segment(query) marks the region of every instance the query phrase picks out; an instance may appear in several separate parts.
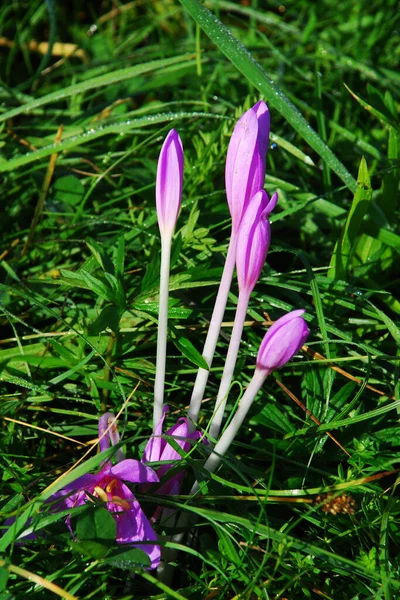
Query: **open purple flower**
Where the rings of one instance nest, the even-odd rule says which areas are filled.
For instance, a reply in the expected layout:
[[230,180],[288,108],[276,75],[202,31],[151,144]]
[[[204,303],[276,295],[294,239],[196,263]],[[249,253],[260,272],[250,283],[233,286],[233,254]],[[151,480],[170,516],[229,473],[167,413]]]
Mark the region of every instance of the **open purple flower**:
[[[58,511],[71,509],[91,501],[93,496],[104,502],[107,509],[115,519],[117,527],[117,533],[116,542],[122,544],[131,544],[147,553],[151,561],[150,569],[155,569],[160,561],[160,547],[157,541],[157,537],[134,495],[125,482],[136,483],[151,483],[158,482],[159,478],[153,469],[136,460],[130,459],[125,459],[113,466],[110,460],[105,461],[97,474],[87,474],[80,477],[51,496],[47,501],[53,503],[53,510]],[[112,413],[108,413],[100,419],[99,426],[100,447],[102,451],[109,447],[109,437],[113,443],[117,438],[115,425],[111,426],[108,436],[104,435],[106,422],[111,423],[115,418]],[[66,521],[70,529],[70,518]]]
[[[146,445],[142,459],[142,463],[166,462],[156,469],[158,475],[160,479],[173,467],[182,459],[182,454],[187,453],[192,446],[194,440],[199,439],[201,435],[200,431],[189,432],[189,424],[187,418],[180,418],[174,426],[169,429],[163,436],[162,430],[165,417],[168,410],[168,406],[164,406],[162,417],[158,423],[154,433]],[[157,489],[157,493],[168,495],[171,494],[179,494],[181,484],[184,477],[184,470],[181,470],[170,478]],[[175,442],[181,450],[181,454],[168,440],[168,436],[173,437]]]

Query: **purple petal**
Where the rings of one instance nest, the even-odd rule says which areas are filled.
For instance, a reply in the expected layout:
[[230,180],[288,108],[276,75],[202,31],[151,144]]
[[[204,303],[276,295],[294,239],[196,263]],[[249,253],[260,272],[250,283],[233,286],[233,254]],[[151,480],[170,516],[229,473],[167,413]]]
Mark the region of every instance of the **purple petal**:
[[[188,439],[188,422],[186,418],[180,418],[176,424],[167,431],[165,435],[173,437],[180,448],[186,451],[190,446],[190,442]],[[174,460],[177,459],[179,460],[181,457],[177,451],[173,449],[167,438],[166,445],[161,455],[161,461],[168,460],[174,455]]]
[[[114,413],[110,412],[107,412],[100,417],[98,426],[98,430],[100,449],[101,452],[109,448],[110,444],[110,440],[113,446],[120,441],[117,425]],[[105,432],[108,430],[107,435]]]
[[156,204],[158,221],[161,234],[172,234],[174,228],[176,223],[181,201],[183,170],[183,149],[181,140],[178,134],[173,128],[168,134],[164,142],[160,153],[157,170],[156,187]]
[[54,510],[59,511],[71,508],[83,504],[87,499],[85,491],[92,493],[94,488],[103,478],[103,469],[100,473],[95,475],[91,474],[87,474],[80,477],[68,484],[63,488],[52,495],[46,500],[46,503],[58,503],[54,505]]
[[134,483],[149,483],[158,482],[159,480],[158,476],[152,468],[145,465],[141,462],[133,459],[125,459],[111,468],[111,474],[118,479],[120,479]]
[[279,318],[269,329],[267,333],[271,336],[285,324],[290,322],[298,317],[300,317],[305,313],[305,309],[298,309],[285,314]]
[[[164,495],[177,495],[180,493],[180,489],[182,482],[184,478],[185,471],[183,470],[177,473],[176,473],[171,477],[157,489],[157,494]],[[164,475],[168,470],[168,466],[166,466],[166,470],[161,474],[164,467],[160,467],[159,472],[160,476]]]
[[169,409],[166,404],[163,409],[163,414],[160,420],[155,429],[153,434],[150,438],[145,448],[144,453],[141,461],[145,463],[150,462],[159,462],[162,451],[165,445],[165,441],[162,437],[162,430],[165,417]]
[[269,207],[268,197],[265,191],[261,190],[253,197],[248,206],[243,217],[239,228],[236,252],[236,264],[238,281],[240,291],[250,294],[254,287],[258,279],[265,262],[269,247],[270,241],[270,226],[269,222],[265,217],[265,212]]
[[270,114],[269,110],[267,106],[264,101],[260,101],[254,105],[253,109],[256,113],[258,122],[258,141],[260,153],[262,157],[266,156],[268,149],[269,145],[270,125]]
[[278,201],[278,195],[276,191],[272,196],[264,210],[263,214],[265,218],[271,214],[271,213],[274,209]]
[[[33,531],[30,533],[25,533],[23,531],[18,533],[18,535],[15,539],[16,544],[23,546],[26,542],[31,541],[37,539],[37,535]],[[9,528],[13,526],[16,520],[16,517],[10,517],[5,520],[1,528]],[[32,519],[28,519],[25,524],[26,528],[30,527],[32,523]]]
[[[116,542],[123,544],[130,543],[134,544],[136,548],[143,550],[150,557],[151,563],[150,569],[155,569],[159,564],[161,556],[161,550],[157,540],[157,536],[153,530],[147,518],[142,510],[138,501],[134,498],[130,503],[130,509],[112,513],[117,523],[117,535]],[[151,542],[149,544],[137,542]]]
[[239,120],[234,129],[228,148],[226,163],[225,178],[227,199],[232,221],[232,228],[234,232],[238,229],[246,203],[251,199],[248,196],[253,183],[254,173],[251,172],[259,165],[253,158],[259,153],[257,145],[258,133],[258,122],[256,113],[253,109],[249,109]]

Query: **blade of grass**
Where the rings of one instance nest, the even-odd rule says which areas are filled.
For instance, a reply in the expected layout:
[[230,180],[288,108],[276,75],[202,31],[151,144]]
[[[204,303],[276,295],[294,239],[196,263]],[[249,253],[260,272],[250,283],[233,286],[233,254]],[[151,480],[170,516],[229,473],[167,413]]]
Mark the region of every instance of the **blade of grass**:
[[38,586],[44,588],[53,593],[59,596],[65,600],[78,600],[76,596],[74,596],[68,592],[57,585],[51,582],[47,579],[40,576],[32,572],[12,564],[6,563],[8,562],[4,560],[0,560],[0,567],[7,569],[9,572],[24,578],[34,583]]
[[[88,129],[79,135],[74,135],[70,137],[65,137],[60,143],[51,144],[32,152],[17,156],[9,160],[0,159],[0,172],[7,172],[39,160],[50,155],[74,148],[93,140],[111,134],[122,135],[135,129],[178,119],[191,119],[197,117],[204,117],[213,119],[219,119],[219,116],[206,113],[199,113],[195,112],[191,113],[182,112],[180,113],[163,113],[134,119],[130,119],[124,122],[119,121],[108,125],[101,125],[97,127]],[[58,158],[62,159],[62,155]]]
[[362,158],[359,169],[357,182],[358,186],[353,199],[341,238],[336,243],[332,256],[328,276],[335,279],[341,279],[345,278],[350,263],[351,255],[351,251],[354,246],[356,238],[358,234],[363,220],[369,208],[372,197],[372,190],[366,162],[364,158]]
[[290,544],[291,547],[310,555],[320,560],[325,560],[330,564],[333,571],[339,570],[339,572],[344,571],[350,573],[356,573],[370,580],[375,580],[380,579],[380,575],[372,571],[363,569],[363,565],[352,560],[321,548],[317,546],[281,532],[261,523],[256,524],[247,518],[229,514],[214,510],[201,508],[197,506],[191,506],[185,505],[185,509],[193,513],[203,517],[212,523],[230,523],[252,532],[256,526],[259,535],[283,544]]
[[224,24],[197,0],[180,0],[181,4],[211,39],[227,57],[238,70],[264,95],[270,106],[274,107],[292,126],[299,135],[305,140],[352,191],[356,192],[357,184],[353,177],[308,123],[279,87],[275,84],[263,68],[254,59],[246,49],[233,35]]
[[103,75],[65,87],[41,97],[30,101],[0,115],[0,123],[21,114],[27,114],[35,109],[48,104],[60,101],[72,96],[75,96],[84,92],[101,87],[108,86],[122,81],[131,79],[139,75],[145,74],[153,71],[160,70],[175,64],[187,62],[191,62],[194,56],[192,53],[166,59],[156,60],[107,73]]
[[[37,203],[34,214],[28,237],[22,250],[21,257],[25,255],[34,238],[36,229],[44,206],[45,201],[53,175],[58,155],[59,154],[55,153],[51,155]],[[55,145],[60,144],[62,136],[63,127],[61,124],[57,132],[55,140]]]

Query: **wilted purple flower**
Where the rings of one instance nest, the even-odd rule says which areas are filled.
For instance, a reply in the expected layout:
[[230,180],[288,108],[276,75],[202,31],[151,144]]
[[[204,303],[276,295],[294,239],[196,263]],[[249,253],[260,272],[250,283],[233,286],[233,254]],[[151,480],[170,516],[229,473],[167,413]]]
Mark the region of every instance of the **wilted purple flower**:
[[[174,426],[169,428],[163,437],[162,429],[165,416],[168,411],[168,406],[164,406],[162,418],[160,420],[145,448],[142,461],[144,463],[166,462],[156,469],[157,474],[160,479],[165,475],[168,470],[176,466],[176,463],[182,459],[182,454],[187,453],[192,446],[194,440],[198,439],[202,436],[199,431],[189,432],[188,418],[180,418]],[[162,494],[179,494],[180,488],[184,475],[184,469],[171,477],[157,489],[157,493]],[[174,443],[178,445],[182,451],[181,455],[168,440],[168,436],[174,438]],[[144,489],[149,489],[146,485]]]
[[240,292],[246,292],[250,294],[258,280],[261,271],[264,265],[269,248],[270,242],[270,224],[268,217],[276,205],[278,198],[276,192],[269,201],[266,191],[261,190],[252,198],[244,214],[239,228],[237,245],[236,250],[236,265],[239,288]]
[[[125,459],[113,466],[110,460],[105,461],[97,474],[87,474],[78,478],[51,496],[46,502],[53,503],[53,510],[58,511],[71,509],[91,501],[91,497],[95,497],[104,502],[107,509],[115,519],[117,527],[117,533],[116,542],[122,544],[131,544],[147,553],[151,560],[151,569],[155,569],[160,561],[160,547],[157,541],[157,537],[134,495],[124,482],[137,483],[152,483],[160,481],[154,470],[139,461],[131,459]],[[102,452],[109,447],[108,437],[104,436],[106,422],[110,423],[110,419],[115,419],[113,413],[108,413],[99,420],[99,435]],[[112,441],[116,439],[115,430],[111,430],[110,437]],[[67,523],[70,528],[69,517]]]
[[301,316],[305,311],[301,309],[291,312],[278,319],[270,328],[264,337],[259,349],[256,364],[257,369],[263,370],[269,373],[281,367],[289,361],[303,345],[309,333],[309,330],[305,321]]
[[227,199],[232,221],[232,233],[236,234],[240,222],[249,202],[257,192],[263,188],[265,177],[265,167],[269,136],[270,124],[269,108],[262,100],[253,107],[244,113],[235,126],[229,145],[227,155],[225,177]]
[[163,144],[159,157],[156,182],[156,203],[158,222],[161,235],[172,235],[176,222],[181,202],[183,171],[183,149],[181,140],[179,135],[173,128],[168,134]]

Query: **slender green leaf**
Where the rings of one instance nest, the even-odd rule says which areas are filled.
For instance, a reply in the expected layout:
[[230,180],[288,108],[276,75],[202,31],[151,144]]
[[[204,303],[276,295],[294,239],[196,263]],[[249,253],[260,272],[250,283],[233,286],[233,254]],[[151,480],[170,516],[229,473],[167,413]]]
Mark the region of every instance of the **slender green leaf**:
[[359,169],[357,184],[357,188],[344,228],[342,235],[336,244],[331,260],[328,276],[337,279],[343,279],[349,267],[351,258],[351,251],[355,244],[363,220],[369,208],[372,197],[372,191],[367,166],[364,158],[362,158]]
[[363,108],[382,121],[387,125],[391,125],[397,128],[399,125],[393,117],[391,113],[387,108],[383,100],[380,96],[378,90],[372,86],[370,86],[370,90],[373,90],[371,102],[366,101],[356,94],[345,84],[344,84],[349,93],[356,99]]
[[148,568],[151,564],[150,557],[143,550],[136,548],[125,548],[123,547],[108,554],[104,561],[113,567],[127,570]]
[[202,113],[190,113],[182,112],[180,113],[169,113],[159,114],[138,118],[130,119],[124,122],[120,121],[106,125],[100,125],[83,131],[78,135],[73,135],[64,139],[58,143],[48,145],[36,150],[22,155],[18,155],[8,160],[3,159],[0,163],[0,172],[12,171],[15,169],[39,160],[55,153],[60,153],[104,136],[111,134],[123,135],[135,129],[149,126],[160,123],[183,119],[190,119],[197,117],[220,119],[219,115],[213,115]]
[[174,344],[178,349],[187,359],[200,368],[208,370],[208,366],[205,360],[200,353],[191,342],[191,341],[180,333],[174,328],[170,327],[171,336]]
[[164,59],[152,61],[117,70],[65,87],[61,87],[56,91],[39,98],[31,100],[22,105],[0,115],[0,122],[11,119],[20,114],[28,114],[38,108],[48,104],[64,100],[72,96],[75,96],[84,92],[106,86],[109,86],[122,81],[129,80],[137,76],[158,70],[162,70],[169,66],[181,63],[190,62],[194,63],[193,59],[193,55],[186,54],[180,56]]

